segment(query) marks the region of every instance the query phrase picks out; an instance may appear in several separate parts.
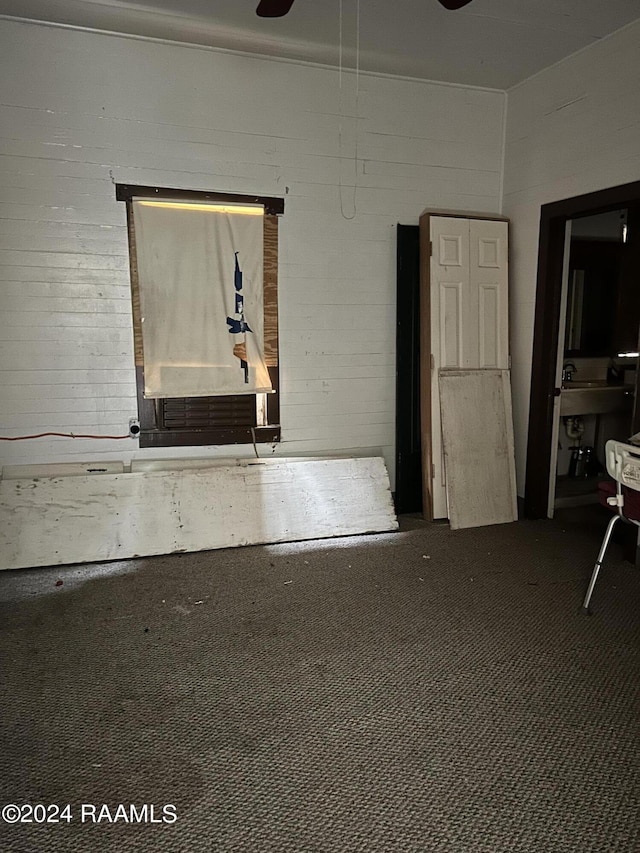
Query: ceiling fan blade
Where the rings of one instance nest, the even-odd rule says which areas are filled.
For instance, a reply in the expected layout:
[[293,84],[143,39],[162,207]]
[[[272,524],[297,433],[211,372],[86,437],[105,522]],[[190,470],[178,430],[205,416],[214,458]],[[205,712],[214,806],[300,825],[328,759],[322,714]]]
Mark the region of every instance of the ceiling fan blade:
[[471,2],[471,0],[439,0],[441,5],[448,10],[456,10],[461,8]]
[[261,17],[281,17],[287,14],[290,10],[293,4],[294,0],[260,0],[259,4],[256,11],[257,15]]

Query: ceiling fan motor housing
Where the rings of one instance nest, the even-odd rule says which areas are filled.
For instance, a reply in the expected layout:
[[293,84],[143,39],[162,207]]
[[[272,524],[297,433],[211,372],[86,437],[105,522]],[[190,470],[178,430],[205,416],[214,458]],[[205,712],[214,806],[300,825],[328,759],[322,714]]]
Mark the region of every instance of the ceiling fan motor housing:
[[[258,16],[263,17],[283,17],[289,12],[293,4],[294,0],[260,0],[259,4],[256,11]],[[438,0],[442,6],[448,10],[456,10],[461,8],[471,2],[471,0]]]

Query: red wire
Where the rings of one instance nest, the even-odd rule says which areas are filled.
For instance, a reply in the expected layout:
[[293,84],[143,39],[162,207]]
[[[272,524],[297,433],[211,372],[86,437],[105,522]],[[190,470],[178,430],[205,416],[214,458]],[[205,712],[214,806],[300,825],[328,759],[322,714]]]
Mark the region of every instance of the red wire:
[[0,436],[0,440],[5,441],[14,441],[40,438],[48,436],[53,436],[73,438],[108,439],[115,440],[127,439],[131,437],[128,434],[115,436],[109,435],[100,435],[80,434],[53,432],[46,432],[38,434],[12,437]]

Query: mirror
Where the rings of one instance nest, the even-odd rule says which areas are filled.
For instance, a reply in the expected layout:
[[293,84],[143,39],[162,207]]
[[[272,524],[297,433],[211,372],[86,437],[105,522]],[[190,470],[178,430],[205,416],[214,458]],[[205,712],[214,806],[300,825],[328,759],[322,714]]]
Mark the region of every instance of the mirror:
[[623,306],[621,276],[623,253],[626,247],[627,210],[617,210],[594,216],[573,220],[572,225],[565,334],[565,357],[595,357],[612,356],[621,343],[619,331],[623,316]]

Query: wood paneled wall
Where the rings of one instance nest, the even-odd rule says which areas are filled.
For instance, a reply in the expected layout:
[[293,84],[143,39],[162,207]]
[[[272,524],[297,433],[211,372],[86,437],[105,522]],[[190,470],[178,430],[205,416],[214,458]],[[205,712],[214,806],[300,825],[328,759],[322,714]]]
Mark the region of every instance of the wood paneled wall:
[[[383,452],[392,470],[395,426],[395,225],[411,224],[427,207],[498,212],[504,96],[498,92],[361,74],[357,94],[354,75],[330,69],[183,46],[2,20],[0,64],[4,94],[0,111],[0,230],[0,284],[4,311],[0,320],[0,433],[12,436],[46,430],[122,434],[137,411],[125,204],[116,201],[114,182],[283,197],[287,203],[279,224],[278,295],[282,443],[277,454]],[[4,462],[44,462],[153,455],[154,451],[138,451],[136,441],[44,440],[0,444]],[[253,455],[252,446],[233,451]],[[210,451],[228,456],[229,447]]]
[[526,81],[508,92],[503,213],[512,221],[511,240],[512,251],[510,308],[513,399],[518,491],[521,496],[524,491],[538,247],[541,205],[638,180],[640,171],[640,20]]

